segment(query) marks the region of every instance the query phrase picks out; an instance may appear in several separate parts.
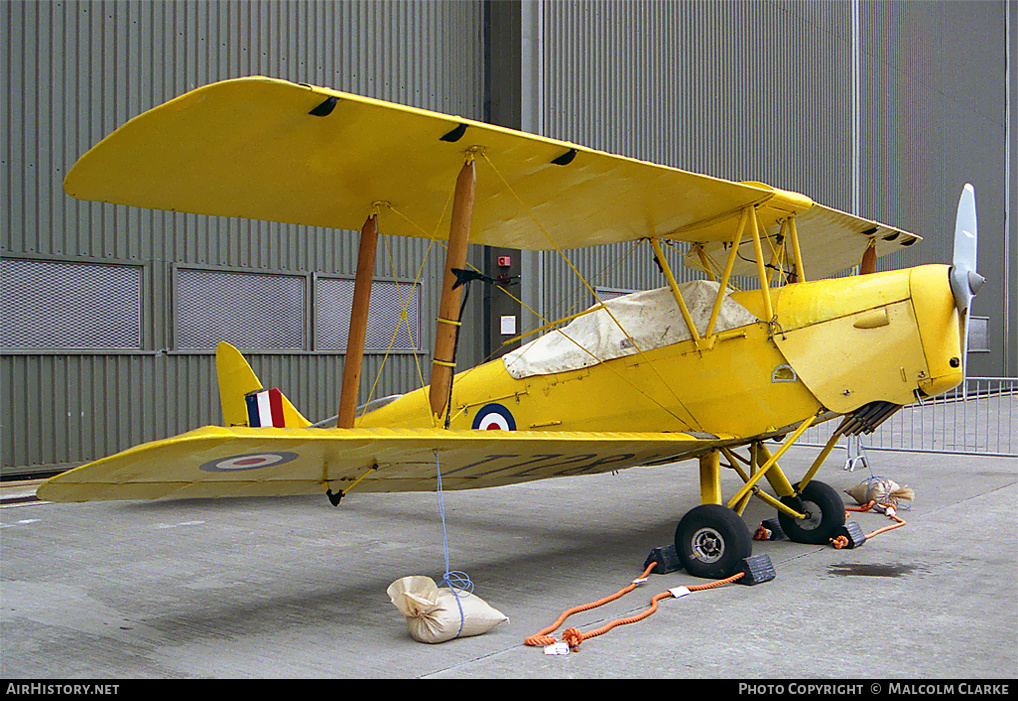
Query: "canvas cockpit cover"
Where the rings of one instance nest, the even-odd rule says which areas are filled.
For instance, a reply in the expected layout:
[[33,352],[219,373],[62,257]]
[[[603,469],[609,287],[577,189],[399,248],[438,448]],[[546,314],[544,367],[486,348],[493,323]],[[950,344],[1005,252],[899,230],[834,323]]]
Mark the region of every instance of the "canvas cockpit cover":
[[[691,335],[671,289],[665,287],[631,294],[604,302],[605,308],[597,309],[577,318],[561,329],[557,329],[503,356],[503,362],[511,376],[517,379],[580,369],[613,359],[644,352],[690,339]],[[719,286],[716,281],[695,280],[678,286],[699,335],[705,335]],[[716,333],[759,321],[748,310],[725,294],[715,328]]]

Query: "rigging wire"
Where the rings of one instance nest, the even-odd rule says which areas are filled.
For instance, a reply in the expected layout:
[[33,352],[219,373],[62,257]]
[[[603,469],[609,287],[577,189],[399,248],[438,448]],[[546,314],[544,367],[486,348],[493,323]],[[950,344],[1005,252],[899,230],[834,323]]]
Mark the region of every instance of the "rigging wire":
[[[388,242],[388,238],[383,231],[382,236],[386,250],[391,272],[395,281],[397,294],[400,300],[401,310],[401,316],[385,353],[369,394],[369,403],[373,396],[380,380],[386,363],[396,339],[401,325],[405,321],[408,334],[413,345],[413,333],[410,327],[408,317],[409,300],[413,295],[412,291],[405,301],[399,283],[396,279],[396,268],[392,252]],[[441,225],[453,196],[454,191],[450,190],[438,219],[433,233],[429,236],[427,231],[388,202],[376,203],[376,210],[378,205],[382,205],[412,226],[422,232],[429,242],[413,283],[412,290],[416,290],[419,283],[437,237],[438,230]],[[414,353],[414,359],[420,384],[423,389],[425,384],[418,354]]]
[[[682,418],[643,389],[634,384],[631,380],[618,370],[611,366],[605,366],[610,368],[616,377],[628,385],[655,404],[667,413],[677,420],[687,425],[694,425]],[[542,321],[546,323],[548,327],[552,326],[559,322],[548,322],[544,317],[524,303],[503,286],[499,285],[499,288],[507,295],[529,311]],[[559,330],[566,339],[572,343],[578,348],[589,355],[598,363],[603,363],[602,359],[571,337]],[[415,228],[422,232],[427,233],[421,226],[414,222],[401,212],[397,210],[388,203],[385,203],[388,207]],[[446,242],[436,236],[431,240],[438,242],[442,247],[447,248]],[[476,272],[480,272],[469,260],[465,264]],[[476,368],[471,368],[464,371],[463,377],[468,375]],[[696,422],[691,413],[686,410],[695,425]],[[451,404],[450,400],[449,411],[451,412]],[[451,413],[450,412],[449,418],[451,422]],[[698,423],[696,428],[700,428]],[[600,305],[603,306],[603,301]],[[489,360],[492,358],[489,355]],[[674,395],[674,391],[671,393]],[[668,389],[671,390],[670,386]]]
[[[561,248],[542,225],[535,215],[496,167],[486,153],[481,150],[480,155],[492,169],[508,190],[523,208],[534,223],[541,231],[573,272],[599,303],[604,306],[604,302],[579,271]],[[657,402],[665,411],[681,422],[699,429],[703,428],[679,397],[672,386],[661,374],[655,364],[648,359],[644,352],[607,306],[605,311],[611,319],[657,376],[662,386],[666,388],[676,402],[688,416],[688,420],[682,418],[677,415],[669,408]],[[574,341],[572,342],[597,359],[591,352]],[[640,390],[645,396],[650,397],[647,393]]]

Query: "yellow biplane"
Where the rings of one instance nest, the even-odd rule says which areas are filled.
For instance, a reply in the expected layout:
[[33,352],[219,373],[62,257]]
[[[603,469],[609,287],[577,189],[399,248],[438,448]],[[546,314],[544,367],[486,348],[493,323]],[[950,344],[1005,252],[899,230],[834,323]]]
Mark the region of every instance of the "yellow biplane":
[[[950,390],[963,380],[968,307],[983,280],[975,271],[975,204],[971,186],[961,196],[953,264],[875,273],[875,258],[918,241],[913,234],[822,206],[807,197],[758,183],[737,183],[605,153],[509,129],[302,84],[257,77],[222,81],[190,92],[132,119],[81,157],[67,176],[64,189],[76,198],[160,209],[361,231],[360,249],[342,391],[335,425],[313,425],[277,389],[266,390],[236,348],[220,343],[217,367],[224,423],[139,446],[61,474],[38,488],[39,498],[58,501],[326,494],[335,502],[352,489],[387,492],[435,489],[439,474],[446,488],[474,488],[697,459],[701,501],[677,525],[675,546],[683,566],[694,576],[727,577],[752,551],[752,537],[740,514],[753,495],[776,508],[783,531],[796,542],[826,543],[844,523],[844,505],[835,490],[813,478],[841,436],[870,432],[903,405]],[[456,374],[455,354],[468,244],[557,251],[623,241],[648,241],[663,272],[663,287],[597,303],[584,312],[546,323],[543,334],[500,358]],[[429,386],[391,399],[356,407],[378,230],[388,235],[438,238],[448,247]],[[793,484],[777,462],[810,426],[841,416],[843,421],[806,473]],[[678,248],[698,277],[679,284],[664,251]],[[737,472],[742,487],[723,500],[721,468]],[[736,276],[755,278],[753,290],[732,290]],[[434,234],[414,222],[446,222]],[[822,279],[857,266],[858,275]]]

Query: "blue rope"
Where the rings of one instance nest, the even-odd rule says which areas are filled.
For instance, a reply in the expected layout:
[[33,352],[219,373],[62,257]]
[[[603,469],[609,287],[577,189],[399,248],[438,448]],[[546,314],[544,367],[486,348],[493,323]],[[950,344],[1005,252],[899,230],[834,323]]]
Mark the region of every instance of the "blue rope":
[[458,638],[462,632],[464,624],[464,613],[460,600],[461,596],[469,595],[473,589],[473,584],[467,575],[463,572],[450,570],[449,554],[441,471],[437,451],[435,453],[437,480],[437,493],[439,510],[442,522],[443,536],[443,547],[445,563],[445,573],[441,583],[448,585],[456,600],[460,614],[460,625],[456,637]]

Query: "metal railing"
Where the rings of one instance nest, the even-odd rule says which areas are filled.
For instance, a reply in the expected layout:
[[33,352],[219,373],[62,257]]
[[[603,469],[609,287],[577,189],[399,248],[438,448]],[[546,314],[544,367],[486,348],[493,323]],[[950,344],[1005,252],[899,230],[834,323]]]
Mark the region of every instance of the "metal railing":
[[[1018,456],[1018,378],[969,377],[962,386],[947,394],[904,407],[871,433],[860,438],[866,449],[880,449],[921,452],[941,452],[1006,456]],[[824,445],[841,422],[834,420],[809,429],[799,443],[804,445]]]

